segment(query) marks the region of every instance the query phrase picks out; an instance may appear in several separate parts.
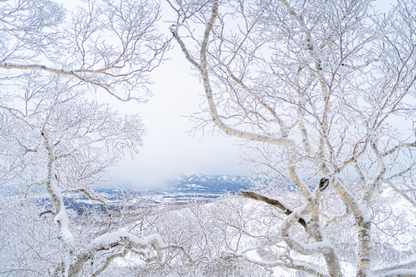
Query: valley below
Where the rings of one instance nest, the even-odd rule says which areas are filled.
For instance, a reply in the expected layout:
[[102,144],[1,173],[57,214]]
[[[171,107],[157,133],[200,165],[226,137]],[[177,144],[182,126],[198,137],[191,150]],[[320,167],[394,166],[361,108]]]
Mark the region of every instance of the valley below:
[[[106,202],[111,210],[117,210],[122,202],[128,206],[133,204],[129,203],[133,198],[142,197],[146,199],[142,204],[144,206],[151,206],[163,204],[185,204],[193,201],[204,202],[209,202],[220,197],[225,194],[229,193],[234,194],[240,190],[248,189],[250,185],[250,180],[245,176],[217,175],[205,175],[198,173],[185,174],[181,173],[172,176],[165,181],[166,185],[160,188],[143,190],[133,190],[113,188],[100,188],[95,191],[97,196]],[[78,194],[75,197],[70,194],[65,199],[65,205],[69,208],[79,213],[98,206],[100,210],[105,211],[105,206],[96,201],[91,200],[87,196]]]

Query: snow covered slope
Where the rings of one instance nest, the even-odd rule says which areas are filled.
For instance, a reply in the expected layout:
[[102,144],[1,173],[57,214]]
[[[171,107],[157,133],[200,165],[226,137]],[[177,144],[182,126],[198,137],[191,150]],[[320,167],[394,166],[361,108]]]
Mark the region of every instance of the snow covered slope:
[[185,174],[183,173],[173,175],[166,180],[166,186],[161,189],[150,191],[159,196],[159,202],[185,202],[196,199],[206,201],[214,199],[228,192],[233,194],[242,189],[247,189],[250,184],[248,177],[244,176],[218,175],[206,175],[197,172]]
[[[196,172],[194,173],[181,173],[170,176],[165,183],[165,187],[152,190],[147,190],[147,194],[154,194],[152,204],[169,203],[183,203],[195,200],[200,201],[210,201],[219,197],[228,192],[233,194],[242,189],[247,189],[250,184],[248,177],[244,176],[218,175],[204,175]],[[87,207],[89,207],[94,204],[87,198],[83,196],[80,198],[74,199],[70,197],[66,198],[66,205],[79,212],[82,212]],[[110,208],[115,208],[115,204],[123,197],[118,189],[97,189],[97,193],[105,195]],[[103,205],[102,210],[105,210]]]

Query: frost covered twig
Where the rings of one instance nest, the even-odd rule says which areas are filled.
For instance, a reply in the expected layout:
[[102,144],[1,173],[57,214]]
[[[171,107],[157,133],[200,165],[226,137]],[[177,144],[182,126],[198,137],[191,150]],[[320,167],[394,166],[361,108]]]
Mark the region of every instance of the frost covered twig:
[[317,269],[313,265],[303,262],[294,260],[283,254],[278,261],[270,262],[268,261],[255,259],[244,253],[243,254],[239,253],[222,252],[220,256],[221,262],[227,265],[232,265],[231,263],[224,261],[226,255],[236,258],[242,258],[249,262],[262,267],[270,269],[274,267],[281,267],[291,269],[295,269],[300,270],[319,277],[330,277],[326,274]]
[[[261,201],[274,206],[278,208],[282,211],[283,211],[285,215],[291,215],[293,212],[291,210],[278,200],[267,197],[251,191],[239,191],[237,194],[244,197],[255,200]],[[307,223],[301,216],[298,220],[298,221],[306,230],[307,228]]]

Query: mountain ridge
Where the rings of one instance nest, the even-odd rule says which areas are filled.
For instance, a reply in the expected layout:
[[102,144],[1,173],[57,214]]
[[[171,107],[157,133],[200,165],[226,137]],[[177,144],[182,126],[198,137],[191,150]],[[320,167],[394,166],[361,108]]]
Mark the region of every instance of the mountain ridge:
[[[165,186],[157,189],[147,189],[146,192],[152,195],[152,205],[165,204],[177,204],[186,203],[192,201],[201,201],[208,202],[220,197],[227,193],[235,193],[242,189],[248,189],[251,183],[248,176],[222,175],[205,175],[198,172],[190,173],[179,173],[169,176],[165,181]],[[69,197],[65,198],[65,205],[78,212],[83,212],[86,208],[98,204],[96,203],[92,204],[90,200],[85,196],[81,196],[77,198]],[[100,194],[106,194],[106,199],[111,202],[115,201],[121,197],[121,191],[114,188],[100,188],[95,191]],[[100,204],[102,212],[106,209]],[[114,206],[109,203],[112,210]]]

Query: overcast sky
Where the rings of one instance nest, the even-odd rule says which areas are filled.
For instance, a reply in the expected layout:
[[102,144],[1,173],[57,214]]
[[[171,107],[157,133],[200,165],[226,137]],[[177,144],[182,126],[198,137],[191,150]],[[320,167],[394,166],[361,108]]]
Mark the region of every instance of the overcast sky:
[[[132,113],[139,113],[147,130],[147,134],[143,139],[144,145],[133,161],[128,155],[110,174],[113,180],[112,186],[128,186],[131,182],[133,186],[142,188],[160,185],[167,176],[177,173],[187,173],[196,171],[208,175],[244,175],[249,172],[239,164],[239,148],[235,139],[221,135],[213,136],[209,134],[204,135],[200,132],[193,136],[185,133],[190,131],[194,125],[190,118],[184,117],[200,110],[199,106],[202,102],[204,93],[203,86],[195,76],[191,76],[191,65],[185,58],[175,41],[171,41],[174,48],[166,54],[170,59],[154,71],[152,75],[155,84],[149,87],[154,96],[145,104],[139,104],[134,101],[127,103],[122,103],[108,95],[103,97],[104,101],[109,101],[120,110]],[[161,1],[163,18],[159,24],[159,30],[168,36],[172,36],[169,30],[169,19],[173,20],[175,15],[171,9],[165,1]],[[55,0],[70,10],[79,5],[80,1]]]
[[[239,149],[236,138],[219,135],[213,136],[208,134],[196,133],[195,137],[186,134],[195,125],[189,118],[185,117],[200,110],[199,106],[202,102],[204,92],[203,87],[197,77],[191,76],[191,66],[173,40],[174,49],[167,54],[170,59],[154,71],[153,77],[155,85],[149,87],[154,95],[147,104],[127,103],[121,103],[114,99],[111,99],[115,106],[123,110],[141,114],[143,122],[148,132],[144,139],[144,145],[140,150],[139,154],[133,161],[128,157],[110,173],[114,181],[112,185],[121,186],[126,186],[130,184],[137,187],[151,187],[159,185],[163,179],[174,173],[198,171],[203,174],[212,175],[226,174],[231,175],[246,175],[249,171],[239,164]],[[164,1],[162,1],[163,21],[159,23],[160,28],[166,35],[170,35],[169,29],[170,23],[166,22],[174,14]],[[380,0],[376,2],[381,10],[387,10],[394,0]],[[56,0],[70,9],[77,5],[77,1]]]
[[138,104],[134,102],[127,104],[120,104],[123,110],[127,109],[131,112],[136,112],[140,114],[148,132],[138,156],[133,161],[128,157],[111,173],[115,185],[127,185],[131,182],[135,186],[143,187],[156,185],[160,184],[160,179],[176,172],[188,172],[197,171],[203,174],[212,175],[226,174],[231,175],[243,175],[249,172],[239,164],[239,148],[235,139],[221,135],[202,134],[202,132],[198,132],[193,136],[185,133],[194,128],[194,123],[187,116],[200,110],[199,106],[202,102],[204,90],[197,77],[191,75],[191,66],[178,47],[174,44],[175,48],[167,55],[172,58],[154,72],[155,85],[151,86],[151,90],[154,96],[145,104]]

